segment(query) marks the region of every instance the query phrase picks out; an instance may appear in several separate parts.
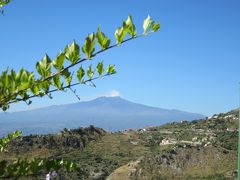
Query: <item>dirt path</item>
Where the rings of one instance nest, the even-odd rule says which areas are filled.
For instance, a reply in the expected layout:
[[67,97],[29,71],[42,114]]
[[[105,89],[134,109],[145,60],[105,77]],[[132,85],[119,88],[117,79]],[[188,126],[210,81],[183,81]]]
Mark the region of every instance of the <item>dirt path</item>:
[[130,177],[131,173],[135,172],[136,170],[137,165],[141,162],[142,157],[137,160],[132,162],[130,162],[127,164],[122,166],[117,169],[111,174],[108,176],[106,180],[130,180]]

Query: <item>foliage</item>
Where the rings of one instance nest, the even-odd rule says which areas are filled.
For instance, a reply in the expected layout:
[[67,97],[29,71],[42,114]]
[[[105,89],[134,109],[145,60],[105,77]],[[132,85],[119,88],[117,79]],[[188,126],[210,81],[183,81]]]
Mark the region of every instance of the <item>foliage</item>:
[[144,31],[143,34],[146,35],[150,32],[152,31],[154,32],[158,31],[159,27],[160,29],[160,24],[155,22],[156,21],[152,21],[151,17],[149,16],[144,20],[143,27]]
[[[23,68],[18,72],[7,69],[0,74],[0,107],[4,112],[8,109],[10,104],[21,101],[25,101],[27,104],[31,104],[31,99],[35,97],[40,97],[47,96],[51,97],[51,93],[58,91],[63,91],[80,84],[88,84],[93,85],[93,81],[116,73],[115,65],[108,65],[105,69],[102,61],[94,68],[91,64],[87,67],[83,67],[83,62],[88,61],[100,53],[128,41],[159,30],[160,24],[151,20],[150,15],[144,22],[144,30],[143,34],[137,35],[136,33],[136,29],[131,16],[129,16],[126,21],[124,21],[122,26],[115,31],[116,44],[110,46],[110,39],[98,28],[97,33],[92,33],[87,36],[82,47],[75,41],[65,47],[64,51],[61,51],[56,57],[52,59],[46,54],[41,60],[36,63],[36,72],[38,73],[31,72]],[[71,68],[77,66],[78,64],[79,68],[76,74],[72,71],[70,71]],[[78,81],[74,83],[74,76],[77,76]],[[130,36],[128,39],[124,39],[128,33]],[[96,41],[98,42],[99,48],[96,47]],[[86,57],[82,57],[84,53]]]
[[139,136],[142,141],[143,144],[148,147],[159,146],[159,142],[160,144],[163,139],[164,138],[162,133],[159,131],[155,131],[157,132],[145,133],[140,133]]
[[[5,160],[0,161],[0,178],[6,178],[23,176],[30,175],[35,175],[44,173],[45,174],[50,171],[53,170],[57,171],[63,168],[67,170],[68,171],[72,171],[76,169],[76,164],[71,161],[67,160],[60,160],[52,159],[54,160],[40,159],[35,159],[31,160],[25,159],[19,159],[11,163]],[[0,151],[2,152],[6,150],[6,147],[9,142],[18,137],[22,134],[19,130],[14,132],[15,133],[9,134],[7,136],[0,139]]]
[[192,179],[201,180],[214,180],[212,179],[217,180],[223,180],[230,179],[232,178],[228,178],[223,174],[216,173],[216,174],[209,175],[205,177],[196,177],[190,176],[186,177],[186,180],[194,180]]
[[219,145],[228,150],[232,150],[237,151],[237,147],[238,148],[236,141],[237,143],[238,137],[238,132],[236,131],[232,132],[221,132],[217,133],[216,143],[214,144]]
[[0,13],[3,14],[4,12],[3,7],[10,3],[12,1],[10,0],[0,0]]
[[71,161],[67,160],[60,160],[52,159],[54,160],[44,159],[35,159],[31,160],[25,159],[19,159],[11,163],[6,162],[8,161],[1,161],[0,164],[0,177],[2,178],[6,178],[24,176],[36,176],[41,174],[45,174],[51,171],[58,171],[62,169],[63,168],[65,169],[69,172],[76,170],[76,164]]
[[5,149],[7,145],[7,143],[18,137],[23,133],[19,131],[14,131],[16,132],[7,135],[6,137],[0,138],[0,152],[3,152]]
[[[67,161],[63,160],[52,160],[40,159],[42,160],[36,159],[31,160],[23,159],[19,159],[10,164],[7,160],[0,161],[0,177],[2,178],[17,177],[23,175],[36,175],[40,173],[45,173],[53,170],[57,171],[64,167],[67,171],[72,171],[76,169],[76,165],[72,162],[68,160]],[[5,150],[8,143],[21,135],[21,131],[15,131],[14,133],[10,134],[9,134],[5,137],[0,139],[0,151],[2,152]]]

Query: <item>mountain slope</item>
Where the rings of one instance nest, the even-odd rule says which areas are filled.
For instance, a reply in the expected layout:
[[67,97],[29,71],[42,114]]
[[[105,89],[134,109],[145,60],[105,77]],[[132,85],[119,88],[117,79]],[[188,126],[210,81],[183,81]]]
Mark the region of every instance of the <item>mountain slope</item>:
[[131,128],[137,128],[154,125],[160,125],[168,122],[184,120],[190,120],[203,118],[204,116],[199,114],[191,113],[175,110],[170,110],[134,103],[118,97],[101,97],[94,100],[72,104],[54,106],[28,111],[9,113],[0,114],[0,127],[5,127],[1,131],[0,136],[16,129],[22,130],[24,134],[39,134],[54,133],[66,128],[76,128],[80,126],[87,126],[92,124],[110,131],[116,131]]
[[145,156],[135,169],[137,169],[131,175],[131,179],[159,179],[160,176],[163,179],[202,179],[206,180],[219,179],[237,179],[237,167],[238,125],[239,109],[238,109],[225,113],[216,114],[211,117],[205,119],[192,121],[193,122],[169,123],[158,127],[153,131],[149,133],[143,134],[144,139],[152,138],[150,141],[152,145],[158,148],[156,145],[160,141],[160,148],[161,152],[156,151],[149,155]]

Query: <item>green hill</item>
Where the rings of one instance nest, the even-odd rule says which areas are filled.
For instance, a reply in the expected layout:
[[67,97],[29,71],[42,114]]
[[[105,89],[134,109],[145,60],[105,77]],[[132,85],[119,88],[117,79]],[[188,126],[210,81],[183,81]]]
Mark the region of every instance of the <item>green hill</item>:
[[[237,155],[237,139],[238,133],[237,129],[238,111],[235,110],[227,113],[222,113],[205,119],[197,120],[191,122],[185,121],[178,123],[171,123],[156,127],[147,127],[136,131],[130,130],[123,131],[116,133],[110,133],[98,128],[91,126],[88,128],[81,128],[73,130],[66,130],[54,135],[44,135],[40,136],[32,135],[19,138],[9,144],[7,153],[0,154],[0,159],[6,159],[10,161],[19,157],[24,158],[58,158],[69,159],[77,163],[78,167],[78,171],[73,173],[59,172],[59,176],[63,179],[126,179],[233,179],[236,177]],[[39,179],[44,179],[44,177],[39,177]],[[21,178],[26,180],[26,177]]]

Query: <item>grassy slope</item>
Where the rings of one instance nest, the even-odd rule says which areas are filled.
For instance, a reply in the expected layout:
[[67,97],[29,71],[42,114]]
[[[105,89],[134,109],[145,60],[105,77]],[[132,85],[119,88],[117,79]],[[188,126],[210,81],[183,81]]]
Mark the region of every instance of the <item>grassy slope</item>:
[[[176,150],[176,154],[167,153],[157,154],[153,154],[149,156],[145,157],[145,159],[141,162],[133,176],[137,179],[148,179],[160,177],[163,179],[198,179],[211,177],[211,180],[214,176],[221,175],[225,179],[232,177],[233,179],[233,172],[236,168],[236,152],[230,151],[226,154],[222,149],[213,147],[208,147],[199,149],[191,147],[192,148],[180,148]],[[164,157],[167,157],[168,161],[165,161]]]
[[83,168],[88,170],[89,174],[88,176],[93,176],[91,177],[97,176],[106,177],[113,171],[117,168],[128,163],[130,161],[136,160],[140,157],[145,155],[149,153],[149,148],[142,145],[134,145],[128,142],[132,139],[139,140],[139,139],[137,134],[128,134],[130,133],[125,134],[121,133],[115,134],[108,133],[100,140],[96,142],[92,142],[85,148],[81,151],[75,151],[62,155],[62,157],[67,159],[71,159],[78,162],[79,166]]

